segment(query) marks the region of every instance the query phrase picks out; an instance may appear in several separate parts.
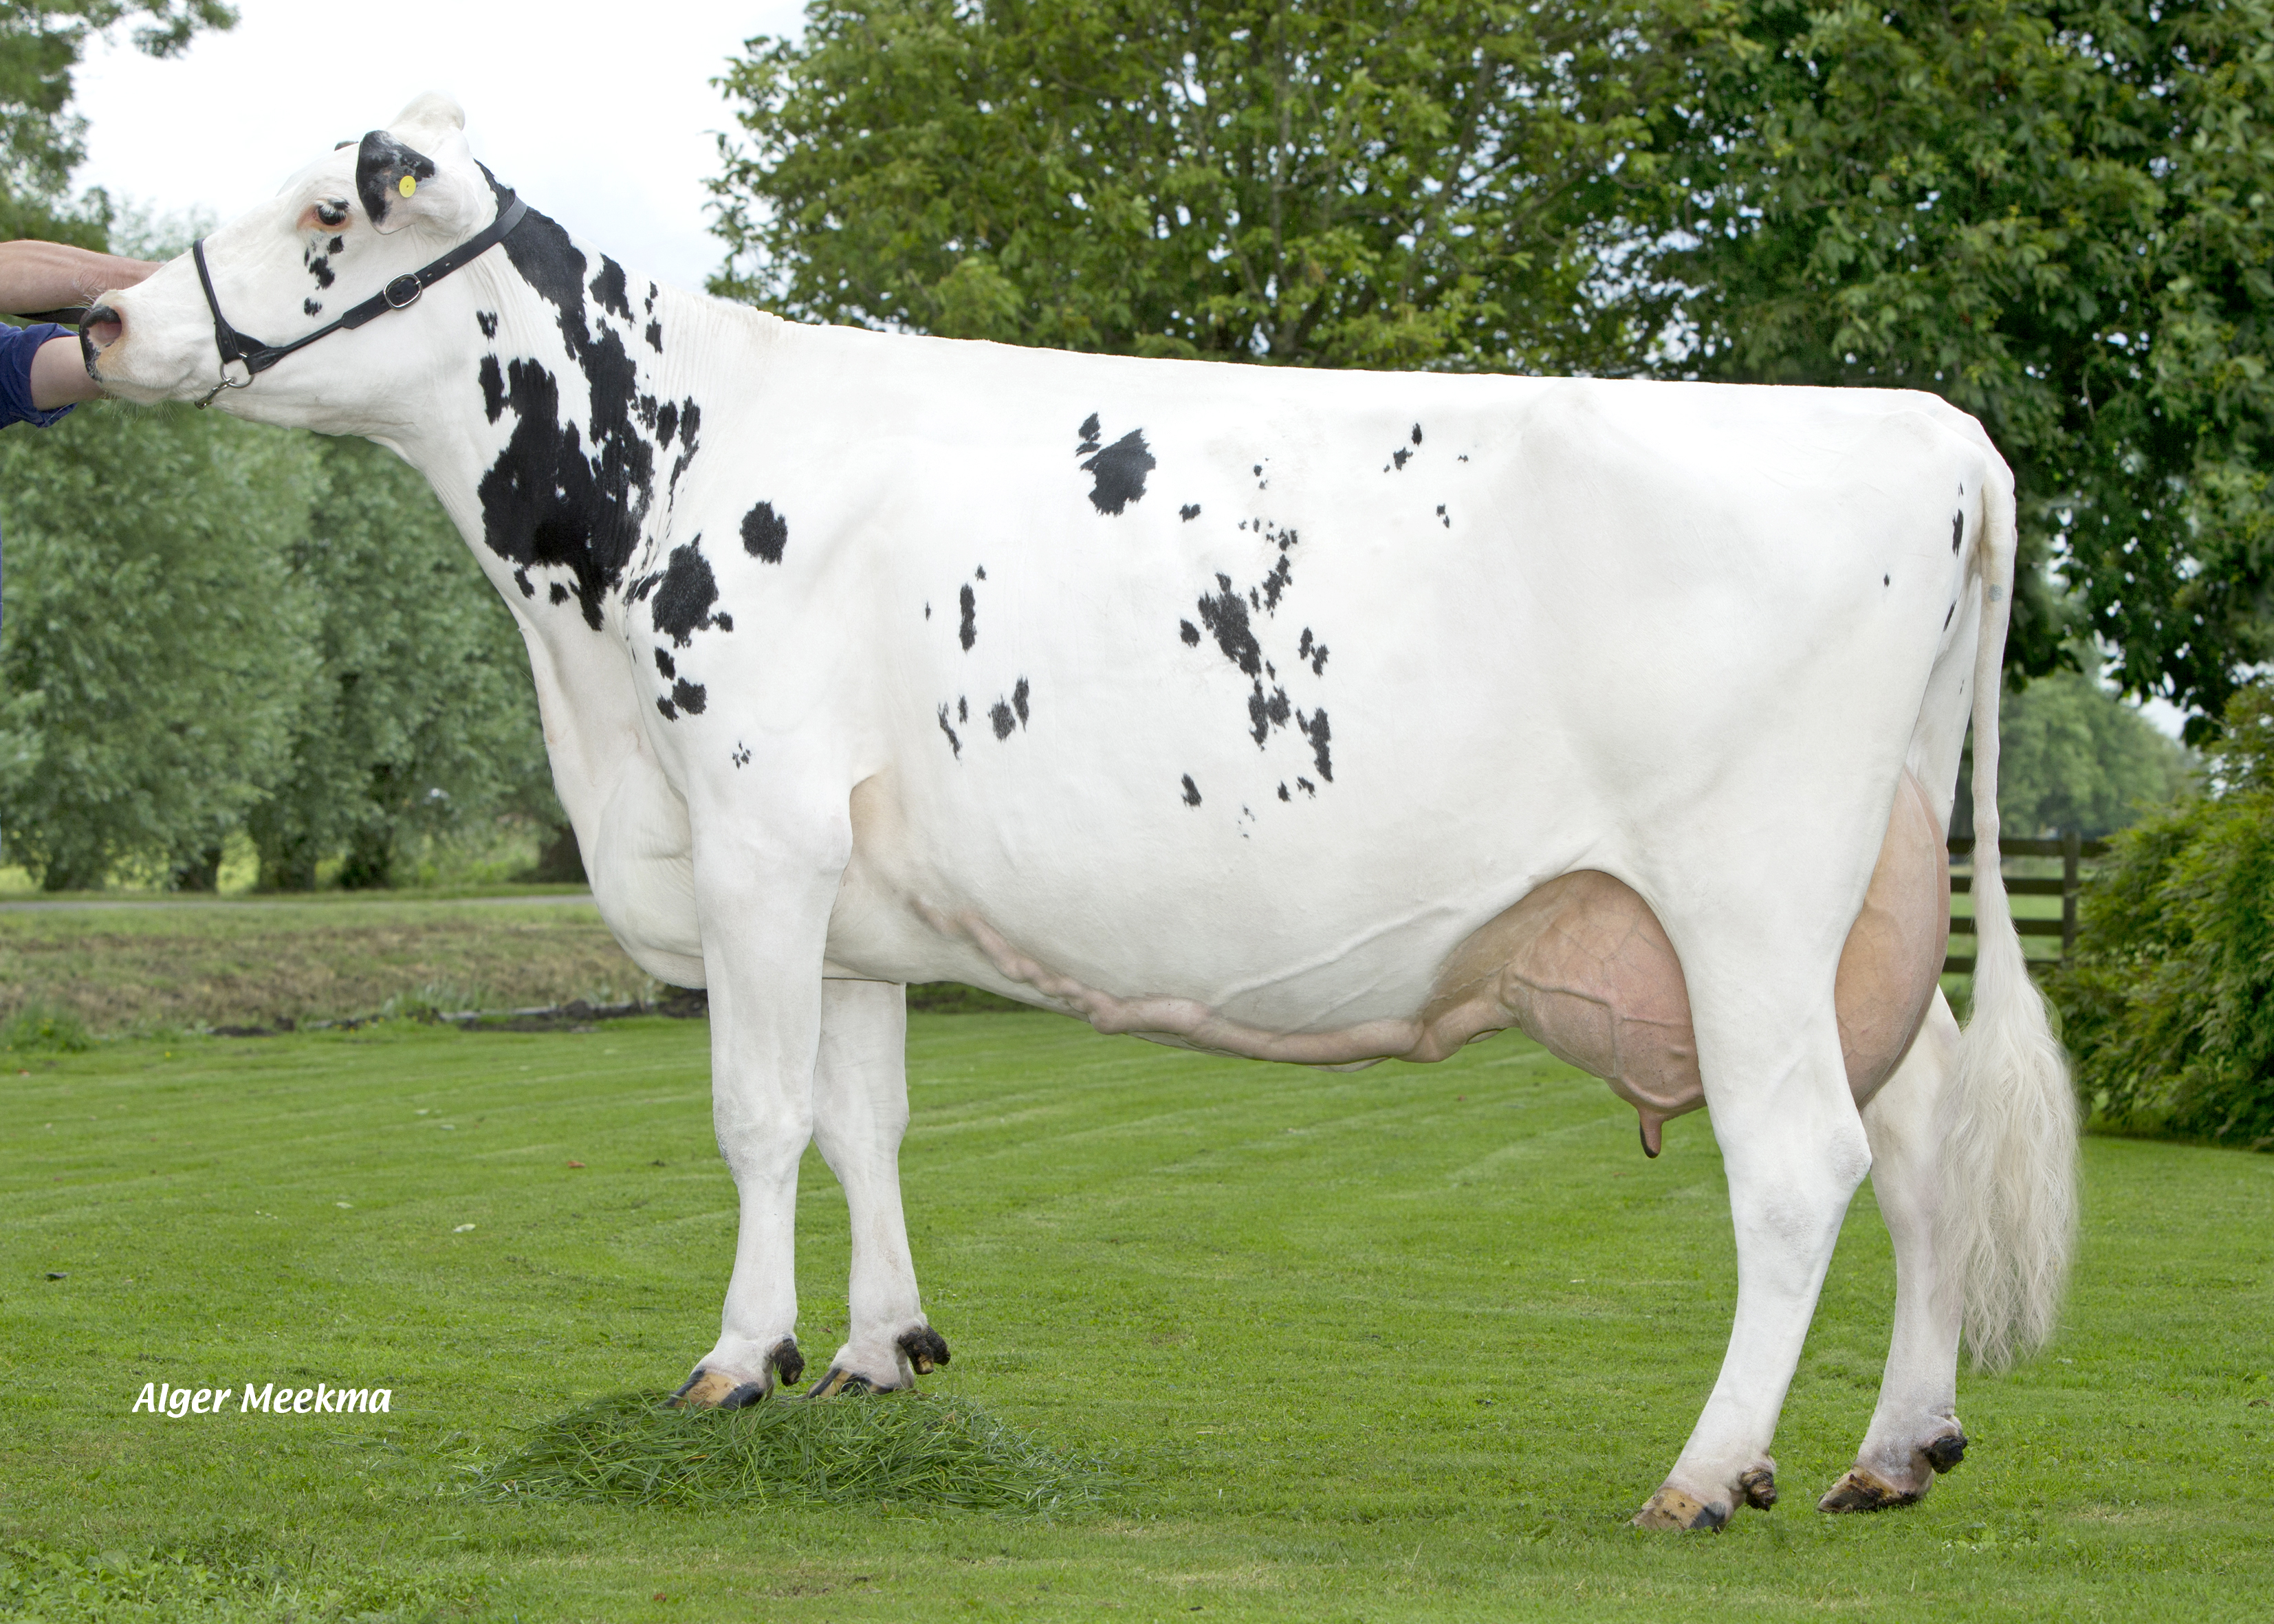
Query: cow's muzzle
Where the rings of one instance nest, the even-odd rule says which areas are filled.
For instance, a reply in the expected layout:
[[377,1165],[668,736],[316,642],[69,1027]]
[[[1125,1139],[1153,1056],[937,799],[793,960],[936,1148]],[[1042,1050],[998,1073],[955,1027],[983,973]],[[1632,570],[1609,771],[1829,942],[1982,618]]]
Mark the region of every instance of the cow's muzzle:
[[121,339],[124,334],[124,317],[106,303],[99,303],[87,311],[81,323],[79,335],[84,362],[89,377],[102,381],[96,365],[100,356]]

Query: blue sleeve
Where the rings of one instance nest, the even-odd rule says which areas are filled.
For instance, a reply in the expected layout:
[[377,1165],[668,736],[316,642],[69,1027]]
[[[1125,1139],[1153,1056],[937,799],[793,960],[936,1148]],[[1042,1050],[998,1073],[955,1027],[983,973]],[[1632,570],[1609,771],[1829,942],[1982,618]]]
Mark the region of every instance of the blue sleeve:
[[44,412],[34,406],[30,384],[30,371],[34,357],[43,343],[58,336],[69,336],[69,330],[53,323],[40,323],[17,330],[0,326],[0,426],[17,422],[27,422],[41,427],[50,425],[73,409],[70,404]]

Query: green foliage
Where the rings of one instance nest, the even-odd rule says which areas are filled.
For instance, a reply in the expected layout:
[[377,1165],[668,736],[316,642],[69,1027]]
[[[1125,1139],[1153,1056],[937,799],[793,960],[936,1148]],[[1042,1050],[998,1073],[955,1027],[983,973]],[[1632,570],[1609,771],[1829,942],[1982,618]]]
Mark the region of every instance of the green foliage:
[[[1656,130],[1688,234],[1655,269],[1693,290],[1682,304],[1701,376],[1740,380],[1918,387],[1943,395],[1980,417],[2016,470],[2028,558],[2052,560],[2080,597],[2090,630],[2120,652],[2121,684],[2199,710],[2190,738],[2206,733],[2243,667],[2273,650],[2274,507],[2267,485],[2274,437],[2274,11],[2268,0],[1967,0],[1952,6],[1812,6],[1785,0],[1702,0],[1665,39],[1683,82],[1660,102]],[[2058,660],[2064,619],[2042,589],[2022,594],[2007,659],[2035,673]]]
[[193,863],[215,847],[278,781],[289,764],[292,729],[317,665],[309,643],[314,609],[289,556],[305,525],[315,466],[312,440],[184,408],[149,410],[99,402],[47,430],[0,433],[0,528],[7,536],[6,613],[0,629],[0,819],[11,860],[34,869],[50,890],[96,887],[116,865],[138,862],[163,869]]
[[73,72],[91,38],[132,18],[135,47],[155,57],[177,55],[201,28],[225,29],[235,25],[236,12],[220,0],[0,0],[0,240],[34,236],[100,249],[105,246],[109,204],[97,192],[75,207],[64,199],[70,172],[85,159],[85,121],[69,113]]
[[89,1049],[93,1041],[85,1021],[75,1011],[36,1000],[22,1005],[0,1024],[0,1051],[77,1053]]
[[902,1394],[815,1403],[772,1402],[731,1411],[669,1409],[663,1393],[606,1397],[540,1425],[522,1449],[486,1473],[477,1492],[493,1500],[551,1500],[726,1507],[780,1504],[928,1506],[1039,1513],[1096,1501],[1104,1480],[1098,1468],[1071,1461],[996,1420],[970,1402]]
[[2085,1100],[2116,1119],[2259,1148],[2274,1145],[2274,680],[2263,679],[2236,693],[2224,715],[2225,733],[2210,752],[2210,781],[2201,797],[2145,821],[2119,840],[2117,853],[2085,891],[2076,959],[2053,983]]
[[800,41],[753,40],[723,79],[748,140],[722,139],[717,228],[732,256],[712,289],[801,317],[1080,350],[1331,365],[1622,366],[1636,335],[1584,293],[1649,168],[1630,16],[1623,7],[1444,0],[1287,5],[1263,0],[1013,0],[979,7],[939,0],[819,0]]
[[2135,822],[2144,808],[2161,806],[2186,788],[2189,781],[2187,754],[2109,690],[2079,671],[2059,671],[2001,698],[1999,796],[2003,826],[2009,835],[2027,836],[2074,830],[2088,838],[2101,838]]
[[438,833],[507,804],[551,805],[549,780],[524,649],[514,620],[485,579],[423,478],[383,448],[359,439],[320,440],[316,493],[305,530],[288,551],[294,580],[313,606],[312,651],[320,667],[294,724],[289,763],[250,818],[264,889],[312,890],[319,861],[344,850],[341,883],[354,888],[392,884],[402,842]]
[[[2274,650],[2274,0],[1974,0],[1945,8],[1705,0],[1523,6],[1483,0],[1091,0],[974,5],[946,0],[819,0],[800,41],[754,39],[721,80],[743,126],[712,185],[728,262],[712,289],[799,317],[1081,350],[1337,365],[1494,368],[1924,388],[1979,415],[2017,470],[2026,568],[2007,660],[2031,674],[2059,666],[2078,621],[2119,652],[2120,685],[2192,708],[2199,738],[2248,664]],[[2077,595],[2073,610],[2045,578],[2050,565]]]

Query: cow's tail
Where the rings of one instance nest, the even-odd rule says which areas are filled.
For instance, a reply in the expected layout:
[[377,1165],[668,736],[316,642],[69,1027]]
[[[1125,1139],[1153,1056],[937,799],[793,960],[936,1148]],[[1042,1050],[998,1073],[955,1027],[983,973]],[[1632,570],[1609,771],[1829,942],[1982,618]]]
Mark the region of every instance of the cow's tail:
[[1999,699],[2016,566],[2016,535],[2011,481],[2001,463],[1995,463],[1979,509],[1978,575],[1984,597],[1972,698],[1974,828],[1977,840],[1973,886],[1977,949],[1971,1013],[1944,1099],[1941,1203],[1937,1252],[1946,1286],[1962,1297],[1964,1328],[1977,1366],[2001,1368],[2044,1342],[2053,1327],[2067,1274],[2074,1229],[2078,1111],[2063,1049],[2051,1028],[2044,1000],[2029,978],[2004,889],[1999,858]]

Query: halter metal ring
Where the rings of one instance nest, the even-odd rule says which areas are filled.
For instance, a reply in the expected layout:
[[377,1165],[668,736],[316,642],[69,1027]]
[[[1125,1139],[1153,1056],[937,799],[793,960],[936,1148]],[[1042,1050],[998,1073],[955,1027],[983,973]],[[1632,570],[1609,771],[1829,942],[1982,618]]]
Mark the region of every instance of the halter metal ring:
[[387,304],[392,309],[400,310],[416,302],[423,291],[423,287],[415,274],[406,274],[392,280],[384,287],[383,295]]

